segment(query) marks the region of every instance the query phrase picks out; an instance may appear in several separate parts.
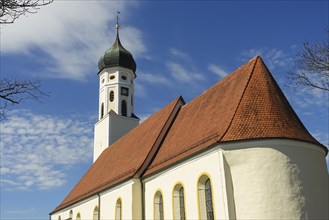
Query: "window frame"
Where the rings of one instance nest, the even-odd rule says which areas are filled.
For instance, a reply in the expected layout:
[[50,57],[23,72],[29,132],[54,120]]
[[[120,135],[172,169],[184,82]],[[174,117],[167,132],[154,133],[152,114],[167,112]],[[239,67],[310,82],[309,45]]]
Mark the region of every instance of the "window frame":
[[[197,184],[198,206],[199,215],[199,219],[212,220],[217,219],[215,218],[214,205],[214,197],[213,192],[212,181],[209,174],[205,173],[202,173],[198,179]],[[210,187],[208,190],[210,191],[210,194],[208,192],[208,196],[210,195],[210,198],[207,200],[206,189],[206,182],[208,182]],[[207,207],[207,201],[211,205],[211,210],[209,210],[210,207]]]
[[127,101],[126,100],[122,100],[121,103],[121,115],[124,116],[128,116],[128,110]]
[[93,213],[93,218],[91,219],[95,220],[99,220],[99,210],[98,206],[95,206]]
[[114,100],[114,92],[112,89],[109,94],[109,98],[110,102],[113,102]]
[[163,193],[159,190],[157,190],[154,196],[153,203],[153,208],[154,220],[164,220],[164,210]]
[[[122,220],[122,199],[120,198],[118,198],[116,202],[115,209],[115,220]],[[120,207],[119,213],[119,217],[118,214],[118,207]],[[117,205],[119,204],[120,206]]]
[[183,183],[181,182],[177,182],[174,186],[172,193],[172,201],[173,219],[181,220],[185,220],[186,218],[186,204],[185,188]]

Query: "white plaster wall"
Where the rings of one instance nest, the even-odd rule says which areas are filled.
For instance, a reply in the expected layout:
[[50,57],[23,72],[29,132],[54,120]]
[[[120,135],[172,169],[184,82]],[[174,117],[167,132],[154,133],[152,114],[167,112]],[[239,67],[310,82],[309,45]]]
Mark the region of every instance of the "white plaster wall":
[[120,198],[122,203],[122,219],[133,219],[132,216],[132,196],[133,190],[132,192],[133,181],[131,180],[129,181],[124,183],[120,185],[101,194],[101,219],[115,219],[115,209],[117,200]]
[[99,156],[104,150],[106,148],[109,146],[109,135],[110,123],[110,119],[109,114],[106,114],[103,118],[96,123],[94,129],[94,152],[93,161],[94,163]]
[[[99,194],[100,198],[100,206],[99,203],[98,194],[88,199],[84,200],[56,213],[51,216],[51,220],[57,220],[60,215],[62,220],[69,218],[69,213],[72,209],[73,213],[73,220],[75,220],[78,213],[80,212],[81,220],[93,220],[93,213],[96,206],[100,207],[100,220],[106,220],[115,219],[115,214],[116,202],[120,197],[122,204],[122,219],[141,219],[141,206],[138,206],[141,204],[140,195],[140,187],[139,180],[132,179]],[[135,201],[132,195],[135,195],[139,201]]]
[[58,217],[61,216],[61,220],[64,220],[69,218],[69,213],[72,209],[73,213],[73,220],[75,220],[78,213],[80,213],[81,220],[92,220],[95,207],[98,206],[98,197],[97,195],[85,200],[84,200],[69,207],[68,207],[65,209],[51,215],[51,220],[58,220]]
[[268,140],[266,141],[249,141],[235,146],[223,145],[225,157],[230,170],[233,185],[234,199],[237,219],[328,219],[328,174],[326,169],[325,156],[324,151],[318,146],[302,142],[290,140]]
[[100,120],[95,124],[94,133],[94,157],[93,161],[95,162],[96,160],[104,150],[120,138],[126,134],[132,129],[139,125],[139,119],[121,116],[110,112],[111,113],[107,114]]
[[164,219],[173,219],[173,206],[172,201],[173,189],[177,183],[183,183],[185,194],[185,209],[186,219],[199,219],[198,200],[198,181],[202,174],[206,174],[210,177],[212,188],[215,219],[227,219],[228,217],[227,203],[225,185],[225,176],[223,173],[223,167],[222,154],[220,149],[210,151],[195,158],[186,161],[165,171],[148,178],[143,181],[145,185],[144,187],[145,193],[145,219],[153,219],[153,201],[155,193],[159,190],[162,191],[164,207]]

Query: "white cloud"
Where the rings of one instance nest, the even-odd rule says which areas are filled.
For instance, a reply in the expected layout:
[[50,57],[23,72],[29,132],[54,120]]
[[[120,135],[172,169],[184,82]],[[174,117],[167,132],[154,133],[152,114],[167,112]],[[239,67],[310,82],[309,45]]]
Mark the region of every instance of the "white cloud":
[[[31,55],[38,60],[43,69],[41,76],[63,78],[67,78],[77,80],[83,80],[90,74],[94,74],[97,69],[97,62],[102,53],[112,45],[115,36],[114,26],[117,10],[125,11],[128,15],[128,7],[136,5],[136,2],[114,1],[55,1],[51,4],[43,7],[35,14],[24,17],[17,20],[14,25],[9,25],[2,27],[1,40],[1,49],[4,54],[12,53],[17,54]],[[133,53],[135,57],[141,56],[146,50],[142,40],[142,35],[140,31],[123,23],[120,33],[121,40],[125,47]],[[36,55],[38,50],[47,56],[42,56]],[[122,13],[122,21],[124,18]]]
[[26,214],[24,215],[35,212],[37,210],[33,208],[27,208],[29,209],[19,210],[6,210],[5,213],[11,215],[16,214],[14,215],[19,214]]
[[40,189],[47,189],[60,186],[64,184],[68,167],[81,163],[91,161],[93,136],[93,127],[91,123],[77,118],[62,118],[57,116],[45,115],[38,115],[26,110],[20,111],[12,111],[8,113],[10,119],[1,123],[1,159],[1,184],[7,189],[27,189],[32,187],[36,187]]
[[155,84],[165,85],[169,86],[171,85],[171,81],[170,78],[166,77],[162,74],[156,74],[144,72],[139,74],[140,81],[143,82],[150,83],[154,85]]
[[167,62],[167,67],[169,70],[172,77],[176,80],[180,82],[191,83],[196,83],[200,81],[204,81],[205,80],[204,76],[197,72],[196,72],[193,70],[185,68],[182,64],[171,62]]
[[229,73],[227,72],[220,67],[214,64],[209,64],[208,66],[208,70],[209,70],[213,73],[217,75],[221,78],[223,78]]
[[170,55],[174,58],[176,59],[176,58],[186,61],[191,61],[191,59],[190,55],[175,48],[170,48],[169,51]]
[[310,109],[309,110],[314,113],[314,107],[318,107],[318,109],[327,109],[329,108],[329,104],[328,99],[329,101],[329,95],[327,92],[317,89],[308,89],[306,88],[300,87],[298,88],[292,89],[288,91],[287,92],[286,94],[291,101],[296,105],[298,109],[303,109],[303,112],[305,112],[305,114],[310,114],[309,112],[304,110]]
[[247,51],[241,52],[242,60],[245,62],[258,55],[260,55],[264,60],[269,69],[273,71],[276,68],[281,68],[285,69],[290,68],[293,62],[293,59],[287,54],[281,50],[276,48],[270,48],[272,49],[266,48],[261,48],[257,49],[251,49]]

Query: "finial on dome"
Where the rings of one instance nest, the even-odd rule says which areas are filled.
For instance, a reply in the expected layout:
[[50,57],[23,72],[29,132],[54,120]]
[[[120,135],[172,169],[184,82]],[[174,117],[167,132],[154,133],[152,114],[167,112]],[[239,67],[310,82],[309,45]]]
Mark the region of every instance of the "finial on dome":
[[117,11],[117,15],[116,18],[117,20],[116,25],[116,29],[119,30],[119,26],[120,28],[119,23],[119,17],[120,11]]

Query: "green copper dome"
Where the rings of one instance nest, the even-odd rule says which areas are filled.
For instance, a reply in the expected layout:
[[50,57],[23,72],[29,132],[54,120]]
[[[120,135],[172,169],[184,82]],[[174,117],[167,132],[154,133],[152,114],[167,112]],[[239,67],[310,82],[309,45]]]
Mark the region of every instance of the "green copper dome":
[[136,64],[133,57],[131,53],[123,47],[120,41],[118,30],[117,33],[116,39],[112,47],[105,51],[104,55],[99,59],[98,66],[100,72],[103,68],[104,68],[120,66],[123,67],[130,69],[135,73],[136,69]]

